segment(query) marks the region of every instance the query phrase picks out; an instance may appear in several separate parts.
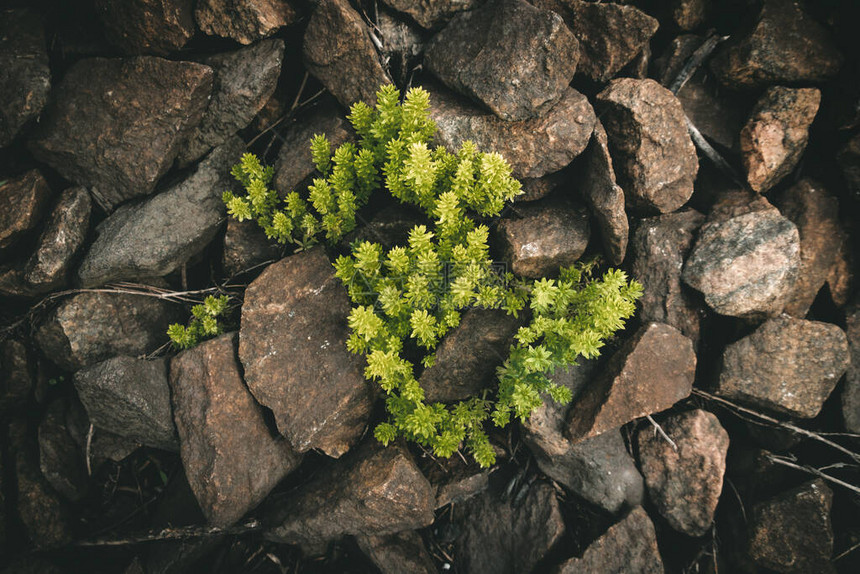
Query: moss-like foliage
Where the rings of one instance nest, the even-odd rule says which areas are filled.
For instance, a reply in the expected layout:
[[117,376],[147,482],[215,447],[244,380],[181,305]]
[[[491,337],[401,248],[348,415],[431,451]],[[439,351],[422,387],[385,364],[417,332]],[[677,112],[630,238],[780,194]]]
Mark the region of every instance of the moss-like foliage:
[[175,349],[187,349],[195,346],[201,341],[218,335],[223,332],[223,327],[219,319],[227,312],[229,301],[229,296],[207,296],[202,303],[192,307],[192,317],[188,327],[177,323],[169,326],[167,333]]

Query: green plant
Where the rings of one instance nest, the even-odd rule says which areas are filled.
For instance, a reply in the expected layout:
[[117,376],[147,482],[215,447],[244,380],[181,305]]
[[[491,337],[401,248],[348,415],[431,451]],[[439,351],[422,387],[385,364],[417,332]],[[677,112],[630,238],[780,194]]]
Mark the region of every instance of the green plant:
[[205,339],[219,335],[223,332],[223,327],[218,319],[226,313],[229,303],[229,296],[207,296],[202,303],[192,307],[192,315],[190,323],[187,327],[178,323],[170,324],[167,333],[174,347],[178,349],[189,349]]

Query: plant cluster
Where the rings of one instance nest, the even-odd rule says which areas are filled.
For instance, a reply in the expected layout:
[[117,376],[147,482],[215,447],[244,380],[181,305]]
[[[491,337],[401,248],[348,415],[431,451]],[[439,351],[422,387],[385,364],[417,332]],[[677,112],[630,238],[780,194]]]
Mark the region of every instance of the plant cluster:
[[207,296],[202,303],[192,307],[192,317],[188,326],[176,323],[169,326],[167,333],[174,347],[178,349],[187,349],[197,345],[202,340],[216,336],[223,332],[223,327],[219,319],[227,312],[229,301],[229,296],[223,295],[218,297],[212,296]]

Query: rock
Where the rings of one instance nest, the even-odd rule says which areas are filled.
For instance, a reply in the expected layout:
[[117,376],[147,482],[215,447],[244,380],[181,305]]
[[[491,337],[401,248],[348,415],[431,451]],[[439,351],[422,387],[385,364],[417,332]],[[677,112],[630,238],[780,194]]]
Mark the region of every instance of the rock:
[[623,190],[616,182],[616,177],[609,151],[607,133],[598,119],[595,124],[588,148],[585,153],[585,166],[581,177],[576,186],[581,196],[589,206],[599,228],[605,255],[610,264],[620,265],[626,254],[629,232],[629,225],[625,207],[625,198]]
[[[753,319],[776,315],[782,311],[793,291],[801,267],[800,240],[796,226],[762,198],[763,205],[749,208],[755,210],[745,212],[746,207],[726,207],[729,211],[723,212],[715,208],[701,228],[683,269],[682,280],[688,285],[701,292],[710,308],[723,315]],[[732,209],[739,215],[731,214]]]
[[395,10],[406,14],[422,27],[429,30],[436,29],[447,23],[451,18],[464,11],[472,10],[481,4],[483,0],[433,0],[418,2],[411,0],[383,0],[383,3]]
[[35,250],[23,269],[23,277],[32,289],[46,292],[66,285],[73,259],[86,239],[92,208],[90,196],[86,189],[79,187],[73,187],[64,191],[60,197],[45,225]]
[[640,464],[650,498],[660,512],[674,529],[692,537],[704,536],[712,525],[716,508],[721,494],[726,466],[726,457],[730,438],[715,415],[699,409],[672,415],[660,424],[663,430],[674,443],[677,449],[653,428],[645,427],[638,433],[639,456]]
[[852,196],[856,200],[860,200],[860,132],[856,132],[851,139],[844,144],[837,154],[837,160],[842,172],[843,178]]
[[361,17],[350,5],[348,0],[321,0],[311,16],[304,34],[303,53],[305,66],[343,106],[348,107],[360,100],[372,106],[375,102],[375,95],[379,87],[393,82],[382,66],[375,48],[369,37],[369,31]]
[[94,431],[92,445],[93,458],[120,462],[129,456],[142,446],[138,443],[121,436],[105,431]]
[[39,465],[42,474],[55,490],[70,501],[77,501],[83,498],[87,492],[88,480],[85,455],[78,438],[86,435],[88,427],[86,417],[78,405],[59,397],[50,403],[38,427]]
[[575,71],[579,55],[578,42],[557,14],[531,6],[522,0],[491,0],[478,9],[459,14],[427,44],[424,62],[427,69],[453,89],[478,101],[503,120],[524,120],[542,116],[564,96]]
[[632,259],[631,275],[643,285],[643,294],[639,301],[641,320],[664,322],[674,327],[696,344],[699,340],[703,310],[697,299],[681,281],[681,272],[697,231],[704,220],[704,216],[693,209],[685,209],[675,213],[667,214],[640,220],[633,234],[631,243]]
[[665,572],[658,548],[653,524],[644,510],[640,507],[635,507],[625,518],[613,526],[604,534],[588,547],[581,558],[571,558],[563,563],[555,570],[555,574],[570,574],[590,572],[622,572],[626,574],[661,574]]
[[781,572],[818,572],[829,563],[833,549],[833,534],[830,518],[833,493],[823,480],[817,479],[755,506],[750,519],[749,555],[757,565]]
[[850,363],[846,372],[845,384],[842,391],[841,400],[845,431],[860,434],[860,300],[856,300],[845,310],[846,320],[846,332],[850,355]]
[[347,319],[351,307],[345,288],[334,275],[333,267],[321,246],[289,257],[269,266],[246,290],[242,312],[239,353],[248,387],[259,403],[272,410],[279,430],[299,453],[316,447],[334,458],[343,455],[363,434],[372,405],[372,389],[363,377],[365,359],[346,350],[348,334]]
[[51,85],[51,77],[43,24],[40,17],[34,12],[27,10],[0,9],[0,149],[10,144],[26,122],[39,115],[47,101]]
[[177,269],[204,249],[214,237],[224,219],[226,210],[220,194],[234,183],[230,174],[231,166],[239,160],[244,149],[243,143],[237,136],[212,152],[186,179],[139,203],[123,206],[97,226],[98,236],[85,255],[78,270],[78,279],[82,286],[91,287],[114,281],[141,280],[165,275]]
[[182,352],[171,360],[169,377],[174,406],[174,415],[179,437],[181,458],[191,487],[209,523],[215,526],[226,526],[232,524],[262,501],[275,485],[299,464],[300,458],[284,439],[272,437],[261,410],[243,383],[240,365],[236,357],[238,337],[236,333],[229,333]]
[[219,36],[232,39],[243,45],[247,45],[273,34],[280,28],[291,24],[297,20],[298,14],[287,0],[201,0],[196,3],[195,18],[199,27],[205,34]]
[[433,522],[435,502],[431,485],[416,466],[408,452],[402,445],[393,445],[383,448],[371,442],[330,466],[330,470],[318,479],[282,496],[273,498],[267,507],[264,523],[269,526],[264,537],[271,541],[290,544],[300,544],[307,555],[317,555],[323,552],[328,542],[346,535],[382,536],[427,526]]
[[420,535],[414,531],[406,531],[386,536],[358,536],[356,540],[360,549],[368,556],[379,569],[382,574],[400,574],[406,572],[417,574],[437,574],[437,569]]
[[694,30],[703,24],[713,8],[711,0],[671,0],[671,10],[672,20],[679,29],[687,31]]
[[743,162],[749,184],[755,191],[766,192],[796,167],[807,144],[810,126],[818,110],[821,94],[817,88],[804,88],[796,89],[779,86],[769,87],[756,104],[746,124],[740,133],[739,139]]
[[464,311],[460,324],[443,338],[437,348],[435,364],[421,373],[419,384],[425,392],[425,399],[429,402],[450,402],[462,400],[479,394],[495,380],[496,369],[507,355],[516,333],[523,321],[496,309],[471,308]]
[[597,97],[597,108],[606,129],[619,183],[624,190],[628,206],[641,211],[665,213],[677,210],[691,197],[698,168],[698,160],[695,148],[688,134],[683,108],[675,96],[651,79],[642,80],[623,78],[612,81]]
[[0,343],[0,414],[20,409],[31,395],[35,384],[30,364],[30,353],[25,345],[21,340],[10,338]]
[[233,52],[216,55],[205,59],[203,63],[214,70],[212,97],[200,123],[188,136],[177,158],[179,165],[188,165],[202,157],[212,149],[225,143],[239,130],[245,128],[263,107],[275,90],[280,74],[284,51],[284,41],[272,38]]
[[588,244],[590,229],[588,213],[583,207],[561,202],[554,201],[518,206],[515,211],[522,217],[518,219],[507,218],[502,219],[498,226],[505,261],[510,262],[510,270],[523,277],[536,278],[557,275],[559,267],[573,264],[582,256]]
[[267,262],[271,262],[280,258],[281,246],[269,240],[255,221],[248,221],[240,222],[230,216],[227,220],[227,226],[224,241],[223,264],[224,273],[228,278]]
[[135,0],[123,2],[115,2],[108,0],[95,0],[95,8],[103,24],[106,36],[109,42],[128,54],[145,54],[166,55],[181,48],[189,41],[196,31],[192,11],[192,0]]
[[166,330],[169,324],[178,318],[172,303],[144,295],[102,292],[85,292],[67,298],[55,308],[37,330],[35,338],[45,356],[65,370],[72,372],[114,356],[123,354],[134,356],[152,352],[167,341]]
[[458,570],[475,574],[489,573],[500,574],[530,572],[544,557],[552,546],[563,538],[565,527],[555,490],[548,483],[541,481],[529,485],[527,492],[518,494],[519,501],[500,500],[489,491],[471,499],[458,508],[460,518],[458,522],[462,529],[462,534],[456,542]]
[[818,414],[823,404],[847,369],[849,361],[848,343],[845,332],[834,324],[792,318],[786,315],[781,315],[767,321],[751,334],[726,347],[722,357],[722,366],[716,391],[721,396],[793,417],[812,418]]
[[482,152],[498,152],[508,161],[516,178],[539,178],[564,168],[586,148],[596,121],[594,112],[586,97],[572,88],[567,88],[563,93],[560,100],[540,117],[521,121],[505,121],[476,107],[436,84],[430,84],[428,88],[431,94],[430,115],[437,125],[436,140],[454,154],[465,140],[472,140]]
[[800,239],[801,255],[801,265],[799,274],[784,312],[799,318],[804,318],[822,286],[827,280],[836,261],[841,245],[848,242],[848,238],[841,228],[839,221],[839,201],[819,184],[811,179],[803,179],[780,195],[776,203],[782,214],[793,222],[797,227]]
[[143,360],[128,356],[117,356],[87,367],[75,373],[74,380],[76,390],[94,426],[144,445],[172,451],[178,450],[179,444],[177,439],[170,399],[166,359]]
[[377,12],[375,25],[377,36],[381,42],[380,55],[396,85],[409,85],[409,77],[414,66],[418,64],[424,49],[424,35],[419,27],[403,20],[398,16],[383,7]]
[[29,143],[32,153],[68,179],[89,188],[96,202],[107,211],[112,211],[120,202],[152,192],[158,180],[171,166],[187,135],[201,120],[211,94],[213,73],[209,67],[194,63],[170,61],[155,57],[142,56],[126,59],[93,58],[79,61],[71,67],[58,87],[42,121]]
[[660,323],[648,323],[639,329],[611,358],[603,371],[586,387],[570,410],[566,434],[574,443],[616,428],[637,418],[664,410],[690,394],[695,373],[696,358],[691,341],[672,326]]
[[438,483],[431,478],[431,482],[436,488],[436,511],[449,504],[457,504],[463,502],[488,489],[489,485],[489,470],[475,472],[473,468],[471,472],[456,475]]
[[47,182],[38,171],[34,169],[14,178],[0,181],[0,238],[0,249],[10,246],[26,232],[36,226],[39,222],[43,211],[51,192]]
[[540,178],[526,178],[520,180],[522,193],[514,198],[514,202],[521,202],[534,201],[545,197],[551,193],[563,183],[566,179],[566,170],[562,170],[545,176]]
[[406,244],[409,232],[417,225],[424,223],[423,215],[413,207],[400,204],[392,204],[380,209],[367,221],[344,237],[344,244],[349,245],[356,241],[360,242],[367,241],[379,243],[387,250],[394,246]]
[[825,283],[831,298],[836,307],[841,308],[847,305],[855,288],[857,277],[855,271],[858,267],[856,253],[849,239],[853,231],[850,227],[846,229],[840,229],[840,234],[843,239],[839,244],[834,257],[834,262],[830,269]]
[[534,5],[556,12],[562,16],[566,24],[579,41],[581,56],[577,71],[596,82],[605,82],[613,77],[645,47],[658,28],[658,21],[637,8],[633,6],[611,3],[593,3],[580,0],[533,0]]

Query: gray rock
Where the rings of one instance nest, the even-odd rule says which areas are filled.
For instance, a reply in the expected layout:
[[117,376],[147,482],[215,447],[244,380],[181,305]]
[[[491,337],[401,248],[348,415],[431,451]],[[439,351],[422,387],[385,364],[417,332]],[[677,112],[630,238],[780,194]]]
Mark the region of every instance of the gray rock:
[[346,289],[334,275],[334,270],[323,249],[318,247],[289,257],[269,266],[246,290],[242,311],[239,352],[248,387],[260,404],[271,409],[279,430],[299,453],[316,447],[332,457],[339,457],[358,441],[365,428],[372,405],[372,390],[364,378],[364,359],[346,350],[348,329],[346,320],[351,308]]
[[29,230],[35,227],[39,222],[47,201],[51,194],[48,184],[39,171],[34,169],[16,177],[0,182],[0,242],[0,249],[10,246]]
[[849,351],[845,332],[834,324],[792,318],[786,315],[780,315],[767,321],[751,334],[726,347],[722,357],[722,365],[716,392],[722,396],[793,417],[812,418],[818,414],[822,406],[848,367]]
[[419,2],[412,0],[383,0],[383,3],[395,10],[406,14],[425,29],[436,29],[448,22],[453,17],[463,11],[471,10],[481,4],[482,0],[427,0]]
[[200,29],[206,34],[229,38],[246,45],[274,34],[280,28],[291,24],[298,19],[298,14],[288,1],[284,0],[198,0],[195,9],[195,19]]
[[70,501],[78,501],[87,493],[88,481],[84,450],[79,439],[87,434],[88,426],[86,416],[78,403],[59,398],[50,403],[38,427],[39,463],[41,473],[56,491]]
[[268,239],[263,231],[255,221],[248,221],[240,222],[231,216],[228,220],[224,238],[223,269],[226,276],[231,277],[241,272],[267,262],[279,259],[282,248],[279,244]]
[[74,380],[76,390],[94,426],[144,445],[174,451],[179,447],[171,406],[166,359],[145,360],[127,356],[118,356],[92,365],[75,373]]
[[192,0],[130,0],[123,2],[113,2],[109,0],[96,0],[95,8],[102,22],[108,41],[128,54],[144,54],[166,55],[183,47],[192,37],[196,31],[192,10]]
[[850,355],[850,364],[846,372],[845,386],[842,391],[841,402],[845,431],[860,434],[860,301],[855,301],[845,310],[846,318],[846,331]]
[[480,8],[459,14],[427,44],[425,62],[426,68],[453,89],[478,101],[503,120],[523,120],[542,116],[565,95],[576,68],[579,55],[578,42],[558,15],[532,6],[522,0],[490,0]]
[[382,574],[400,574],[406,572],[417,574],[437,574],[437,569],[420,535],[414,531],[404,531],[399,533],[383,536],[357,536],[356,540],[360,549],[368,556],[379,569]]
[[0,413],[5,413],[20,408],[30,396],[35,385],[31,364],[31,354],[22,340],[10,338],[0,343]]
[[236,333],[229,333],[182,352],[171,360],[169,376],[173,399],[175,420],[180,442],[180,453],[189,483],[209,523],[215,526],[226,526],[233,523],[262,501],[281,479],[298,466],[301,458],[282,437],[273,438],[261,410],[243,383],[240,365],[236,357],[238,337]]
[[139,280],[166,275],[175,270],[201,251],[214,237],[225,216],[225,207],[220,195],[232,184],[230,168],[239,160],[244,147],[240,139],[236,136],[214,151],[184,180],[140,203],[123,206],[96,227],[99,235],[85,255],[78,270],[78,279],[84,287],[91,287],[114,281]]
[[125,200],[151,193],[160,177],[170,168],[186,136],[201,120],[211,92],[213,73],[209,67],[194,63],[170,61],[155,57],[142,56],[125,59],[94,58],[79,61],[71,67],[58,87],[42,121],[29,143],[32,154],[55,169],[64,177],[88,188],[98,204],[108,212]]

